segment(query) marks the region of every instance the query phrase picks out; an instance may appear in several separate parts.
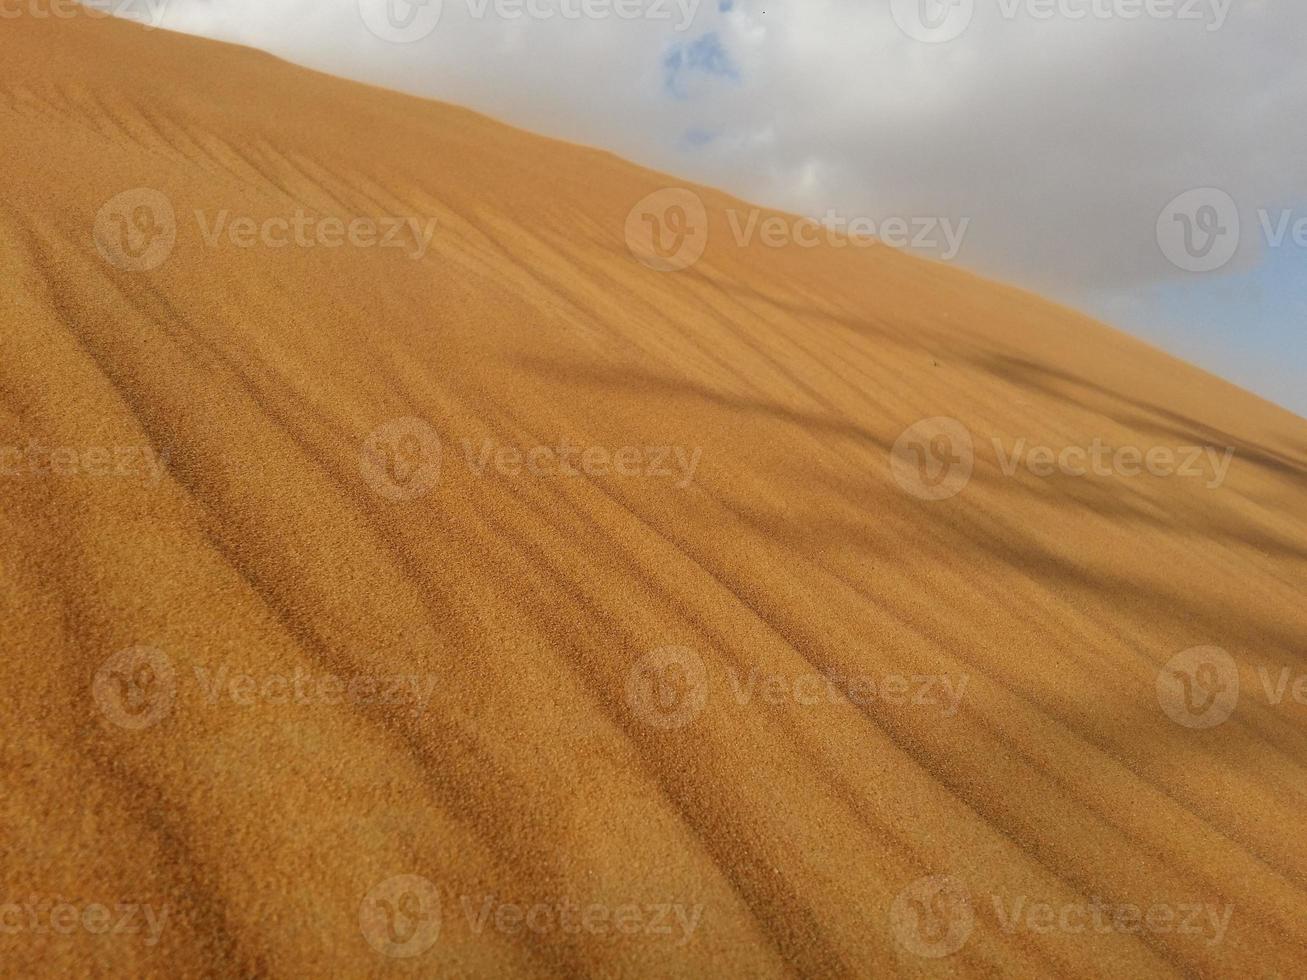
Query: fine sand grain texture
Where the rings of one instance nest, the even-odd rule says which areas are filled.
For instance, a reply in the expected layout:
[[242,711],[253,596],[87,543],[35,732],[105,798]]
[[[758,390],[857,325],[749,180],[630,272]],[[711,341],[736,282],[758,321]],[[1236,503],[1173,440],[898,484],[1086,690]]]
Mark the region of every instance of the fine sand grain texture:
[[[637,202],[681,182],[595,151],[520,132],[466,111],[316,74],[253,51],[105,19],[20,17],[0,25],[0,526],[0,861],[0,974],[11,976],[889,977],[919,975],[1297,977],[1307,972],[1307,422],[1121,334],[1026,294],[885,248],[739,246],[728,214],[747,205],[707,188]],[[1083,476],[1013,452],[1170,449],[1182,473],[1143,472],[1130,452]],[[413,218],[389,248],[342,237],[327,220]],[[1187,447],[1213,447],[1186,470]]]

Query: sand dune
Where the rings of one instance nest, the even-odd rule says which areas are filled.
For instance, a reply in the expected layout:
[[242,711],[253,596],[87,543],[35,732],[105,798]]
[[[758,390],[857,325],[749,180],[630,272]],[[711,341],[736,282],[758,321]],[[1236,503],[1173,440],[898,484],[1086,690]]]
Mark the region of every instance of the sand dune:
[[1299,976],[1307,967],[1307,603],[1307,422],[1117,332],[1032,296],[884,247],[739,245],[731,224],[749,205],[594,151],[519,132],[467,111],[322,76],[253,51],[100,19],[18,17],[0,34],[0,282],[0,430],[3,759],[0,959],[5,975],[228,976]]

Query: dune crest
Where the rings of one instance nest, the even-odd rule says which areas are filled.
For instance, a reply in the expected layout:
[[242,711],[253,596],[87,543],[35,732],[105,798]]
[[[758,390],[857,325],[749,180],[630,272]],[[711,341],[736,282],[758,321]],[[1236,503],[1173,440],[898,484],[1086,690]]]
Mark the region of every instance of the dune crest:
[[954,975],[1293,976],[1307,963],[1307,860],[1298,840],[1307,808],[1306,422],[1122,334],[1030,295],[886,248],[740,244],[731,222],[750,205],[590,150],[514,130],[468,111],[327,77],[245,49],[97,18],[6,20],[0,69],[0,277],[6,285],[0,380],[4,736],[0,958],[8,975],[372,975],[827,976]]

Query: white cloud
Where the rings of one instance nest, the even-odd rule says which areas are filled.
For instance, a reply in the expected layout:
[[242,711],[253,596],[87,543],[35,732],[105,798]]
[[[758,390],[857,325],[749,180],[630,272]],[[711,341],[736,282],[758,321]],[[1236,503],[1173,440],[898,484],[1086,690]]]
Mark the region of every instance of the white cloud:
[[[315,67],[463,104],[532,129],[612,149],[624,156],[770,204],[819,215],[832,208],[847,216],[935,216],[972,219],[959,262],[1085,307],[1161,280],[1184,278],[1157,247],[1156,221],[1169,201],[1189,188],[1212,186],[1226,190],[1239,205],[1246,234],[1231,269],[1255,263],[1264,244],[1256,233],[1258,208],[1307,205],[1307,62],[1299,53],[1307,32],[1307,3],[1225,0],[894,0],[898,9],[969,20],[957,39],[935,44],[912,40],[892,15],[890,0],[639,0],[667,6],[670,19],[503,19],[491,0],[485,18],[471,12],[482,0],[443,0],[443,13],[432,34],[411,44],[386,44],[365,29],[356,0],[171,0],[164,26],[250,44]],[[633,0],[531,0],[552,9]],[[693,23],[677,32],[677,2],[693,4]],[[666,58],[680,49],[681,72],[669,88]],[[361,0],[378,8],[408,0]]]

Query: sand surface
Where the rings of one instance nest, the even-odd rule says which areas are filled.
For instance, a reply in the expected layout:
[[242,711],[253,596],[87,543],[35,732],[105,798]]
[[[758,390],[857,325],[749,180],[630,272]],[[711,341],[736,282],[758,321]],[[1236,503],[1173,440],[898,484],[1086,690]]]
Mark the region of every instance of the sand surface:
[[[18,17],[0,25],[0,499],[0,972],[7,976],[1303,976],[1307,962],[1307,704],[1307,601],[1307,422],[1063,307],[888,248],[739,246],[729,216],[749,206],[713,190],[689,187],[708,215],[702,259],[668,272],[639,237],[651,213],[700,234],[696,214],[636,207],[648,195],[687,184],[599,152],[520,132],[467,111],[322,76],[250,50],[99,19]],[[1089,447],[1234,450],[1224,475],[1006,472],[1014,446]],[[261,230],[296,217],[436,220],[428,247],[272,245]],[[908,426],[936,417],[957,420],[975,445],[968,483],[914,450],[891,455]],[[257,240],[205,239],[223,212]],[[1181,659],[1193,647],[1220,647],[1229,661]]]

